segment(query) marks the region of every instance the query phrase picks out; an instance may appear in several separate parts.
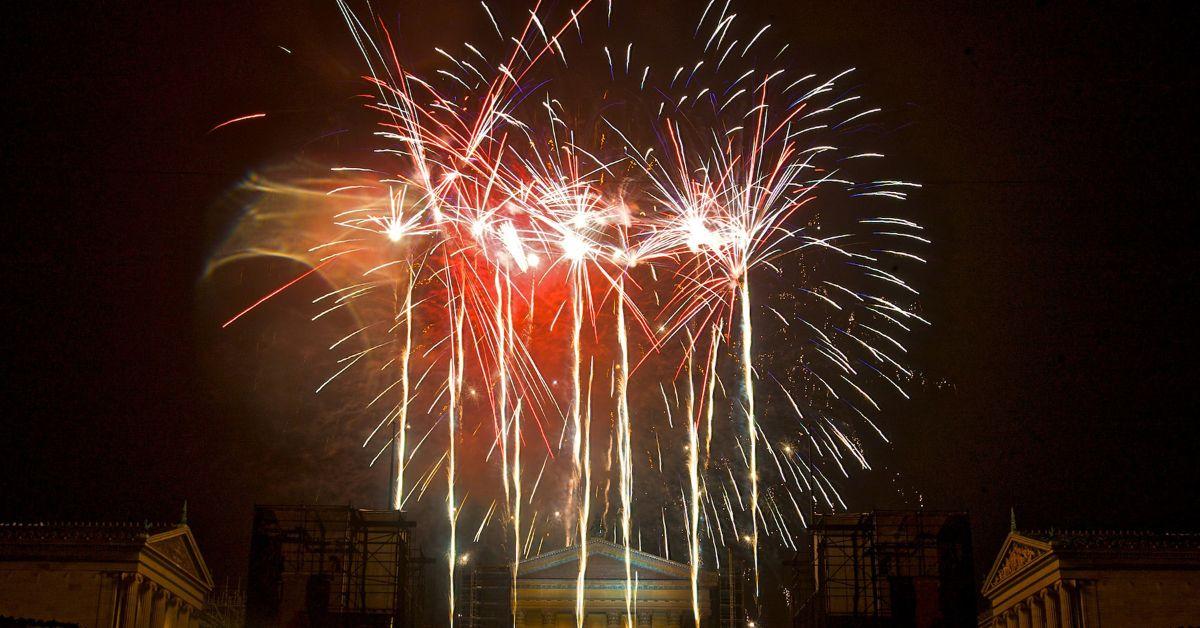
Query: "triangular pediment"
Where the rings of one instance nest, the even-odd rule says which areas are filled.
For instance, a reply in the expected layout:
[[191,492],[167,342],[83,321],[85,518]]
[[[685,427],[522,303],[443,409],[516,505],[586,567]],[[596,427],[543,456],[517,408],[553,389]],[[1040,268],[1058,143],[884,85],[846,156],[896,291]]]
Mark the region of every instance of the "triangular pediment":
[[1047,543],[1024,536],[1016,532],[1010,532],[1003,545],[984,582],[982,591],[985,595],[1011,579],[1029,569],[1032,565],[1051,552],[1051,548]]
[[[521,562],[518,568],[519,578],[543,579],[576,578],[579,569],[580,549],[575,546],[552,551]],[[625,547],[600,539],[590,539],[587,544],[588,563],[585,577],[589,579],[625,579]],[[690,579],[690,569],[688,565],[672,561],[647,553],[630,549],[630,566],[640,580]]]
[[146,545],[148,549],[189,576],[210,589],[214,584],[194,538],[186,525],[180,525],[168,531],[151,536],[147,541]]

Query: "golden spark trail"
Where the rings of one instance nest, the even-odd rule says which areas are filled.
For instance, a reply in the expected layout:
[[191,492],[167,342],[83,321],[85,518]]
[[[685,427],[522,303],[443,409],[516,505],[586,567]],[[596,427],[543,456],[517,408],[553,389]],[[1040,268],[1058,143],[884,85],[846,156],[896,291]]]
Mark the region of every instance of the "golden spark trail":
[[404,315],[406,319],[405,336],[405,341],[400,363],[402,396],[399,417],[399,436],[396,445],[397,466],[396,485],[392,506],[394,510],[400,510],[403,502],[404,480],[404,469],[406,446],[407,412],[410,394],[409,365],[412,341],[412,297],[415,278],[410,265],[410,278],[406,294]]
[[522,404],[519,398],[513,416],[513,462],[512,477],[514,494],[513,505],[513,525],[514,559],[512,569],[512,593],[513,621],[515,627],[517,619],[517,589],[518,567],[521,560],[522,548],[520,523],[522,494],[521,493],[521,476],[520,472],[521,456],[521,416]]
[[497,368],[499,381],[498,386],[498,418],[500,433],[500,441],[503,482],[506,504],[511,505],[508,459],[508,439],[507,392],[508,379],[507,366],[507,338],[508,320],[504,314],[504,295],[499,271],[494,275],[496,295],[495,321],[497,338]]
[[584,489],[580,519],[581,537],[584,548],[581,552],[581,567],[577,582],[577,626],[581,628],[584,620],[583,598],[582,594],[586,569],[587,555],[586,550],[587,524],[590,517],[590,505],[591,471],[590,458],[591,390],[592,372],[591,365],[589,365],[589,382],[587,398],[589,401],[584,420],[584,443],[583,447],[584,481],[583,489]]
[[692,605],[695,626],[700,626],[700,614],[698,592],[699,564],[699,523],[700,491],[698,466],[699,450],[698,425],[699,419],[695,412],[695,396],[693,374],[694,349],[688,351],[687,372],[688,383],[687,387],[688,443],[688,468],[691,493],[689,539],[689,553]]
[[462,357],[462,336],[464,304],[454,305],[455,298],[452,293],[450,307],[454,321],[451,332],[453,337],[448,372],[448,421],[449,433],[447,479],[448,492],[447,499],[447,508],[450,530],[448,561],[449,583],[449,625],[453,627],[455,616],[455,586],[454,582],[457,559],[456,552],[456,534],[457,512],[455,500],[457,416],[460,387],[462,380],[460,372],[462,367],[459,362]]
[[[580,273],[577,269],[572,286],[572,365],[573,395],[572,416],[575,432],[573,444],[573,455],[576,479],[585,474],[582,470],[581,450],[583,442],[589,437],[582,430],[581,358],[582,290],[580,283]],[[576,618],[577,628],[583,628],[586,617],[584,615],[584,586],[587,563],[587,526],[590,486],[590,470],[581,489],[582,497],[579,507],[579,537],[580,551],[579,568],[576,586]]]
[[717,374],[716,370],[719,344],[719,328],[718,324],[713,324],[711,329],[710,362],[707,377],[707,395],[706,418],[707,422],[705,440],[705,463],[707,468],[708,460],[710,455],[713,426],[714,402]]
[[633,616],[631,552],[632,457],[631,436],[631,424],[628,405],[628,345],[624,312],[625,308],[624,274],[618,279],[617,294],[617,325],[620,354],[619,374],[617,379],[620,482],[622,508],[621,519],[624,547],[624,557],[626,577],[625,598],[627,616]]
[[512,327],[512,286],[506,271],[503,283],[498,272],[496,282],[497,295],[496,322],[500,344],[497,352],[500,378],[500,408],[502,461],[506,499],[513,498],[509,502],[513,524],[513,546],[514,558],[512,570],[511,597],[513,601],[513,622],[516,623],[516,610],[518,566],[521,558],[521,503],[522,499],[520,466],[521,440],[521,418],[522,404],[519,398],[512,417],[512,468],[508,468],[508,439],[510,431],[508,424],[507,405],[508,368],[507,356],[514,331]]
[[581,426],[581,352],[582,298],[577,276],[573,284],[572,297],[572,377],[573,393],[572,416],[574,429],[573,452],[574,471],[578,475],[581,470],[581,445],[582,441]]
[[757,430],[754,405],[753,368],[751,361],[751,344],[752,332],[750,316],[750,298],[748,273],[744,268],[741,278],[741,319],[743,382],[745,390],[745,410],[749,435],[749,457],[751,488],[751,496],[750,500],[752,529],[751,541],[753,556],[755,583],[755,595],[759,595],[758,540],[758,497],[757,448]]

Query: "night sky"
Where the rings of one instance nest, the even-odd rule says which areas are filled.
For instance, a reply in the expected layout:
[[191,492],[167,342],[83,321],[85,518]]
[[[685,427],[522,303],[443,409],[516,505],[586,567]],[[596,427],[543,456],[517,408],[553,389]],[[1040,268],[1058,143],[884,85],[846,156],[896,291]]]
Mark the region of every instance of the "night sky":
[[[1014,507],[1020,527],[1200,528],[1194,288],[1197,268],[1195,70],[1187,61],[1197,11],[1160,6],[1107,10],[1061,1],[877,7],[870,3],[743,2],[743,12],[776,25],[819,73],[855,66],[864,91],[900,123],[883,146],[899,176],[925,184],[906,206],[936,240],[923,286],[925,315],[935,323],[909,356],[930,383],[882,415],[895,446],[873,451],[881,470],[856,477],[848,494],[853,510],[916,505],[971,511],[978,573],[990,566]],[[132,518],[173,521],[184,498],[198,540],[218,580],[244,573],[253,503],[344,501],[378,507],[386,495],[383,483],[359,475],[340,492],[327,478],[366,464],[361,454],[313,449],[291,456],[280,454],[279,409],[265,409],[233,381],[243,374],[229,366],[248,331],[220,332],[219,325],[261,286],[231,292],[202,281],[203,266],[234,215],[222,198],[250,171],[295,153],[340,124],[348,96],[362,91],[356,53],[333,2],[269,2],[246,3],[56,3],[53,10],[6,9],[3,169],[6,246],[3,341],[5,408],[0,440],[0,520]],[[382,1],[402,47],[420,67],[434,45],[459,42],[488,27],[473,1],[442,8]],[[261,110],[271,115],[227,132],[207,133],[218,122]],[[288,416],[303,417],[311,386],[301,381]],[[670,2],[662,11],[694,23],[691,4]]]

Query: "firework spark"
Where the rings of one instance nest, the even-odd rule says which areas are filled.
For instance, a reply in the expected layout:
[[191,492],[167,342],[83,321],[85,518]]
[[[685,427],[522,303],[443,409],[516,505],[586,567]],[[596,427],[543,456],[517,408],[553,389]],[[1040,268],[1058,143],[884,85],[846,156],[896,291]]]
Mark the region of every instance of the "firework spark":
[[[668,520],[683,521],[695,621],[700,622],[703,565],[744,540],[759,593],[759,550],[767,542],[794,549],[793,531],[805,524],[802,503],[845,504],[822,468],[869,467],[858,427],[884,437],[871,417],[914,376],[900,361],[905,333],[926,322],[915,305],[918,292],[895,268],[926,262],[916,250],[931,243],[917,223],[876,211],[920,186],[900,180],[852,177],[883,155],[835,144],[882,110],[862,107],[857,94],[837,84],[849,71],[826,80],[792,74],[787,45],[766,49],[779,29],[739,22],[727,3],[707,3],[692,30],[698,57],[664,69],[634,60],[640,47],[631,42],[611,48],[584,35],[588,24],[606,28],[620,17],[610,7],[589,13],[589,0],[560,15],[536,5],[512,18],[483,4],[483,16],[499,43],[435,49],[444,66],[422,77],[400,62],[388,30],[337,2],[363,59],[379,125],[363,165],[339,165],[320,196],[324,227],[288,225],[273,235],[278,248],[316,232],[298,254],[312,268],[231,318],[227,326],[313,273],[337,286],[318,300],[317,321],[337,310],[354,310],[356,323],[330,350],[351,348],[319,391],[371,364],[399,379],[369,397],[394,404],[363,445],[392,423],[395,509],[420,503],[445,465],[450,623],[454,623],[459,518],[477,527],[476,539],[497,527],[510,544],[515,614],[517,563],[552,537],[579,546],[575,619],[583,626],[588,539],[603,529],[623,544],[626,612],[633,614],[637,599],[633,552],[646,525],[661,526],[664,555],[673,540]],[[592,439],[609,441],[609,466],[594,479]],[[759,328],[789,339],[763,351],[754,339]],[[237,241],[228,259],[268,248]],[[531,484],[524,483],[522,461],[542,466]],[[780,386],[759,386],[764,368]],[[592,387],[608,376],[608,396]],[[814,454],[800,458],[792,443]]]

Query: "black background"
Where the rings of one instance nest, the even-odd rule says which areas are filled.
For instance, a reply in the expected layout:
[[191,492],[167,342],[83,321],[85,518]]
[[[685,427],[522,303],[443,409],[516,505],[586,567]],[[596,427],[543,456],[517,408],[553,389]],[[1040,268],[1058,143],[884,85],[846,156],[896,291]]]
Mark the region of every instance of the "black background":
[[[856,65],[871,97],[910,121],[887,151],[907,176],[926,185],[910,202],[936,241],[923,303],[935,330],[915,353],[926,376],[949,385],[924,389],[885,417],[896,448],[886,453],[889,468],[864,480],[896,485],[928,507],[969,508],[975,530],[977,572],[987,570],[1015,507],[1020,526],[1198,528],[1196,280],[1195,70],[1188,62],[1196,9],[1162,5],[1102,7],[1069,2],[948,4],[744,2],[743,13],[775,24],[822,72]],[[245,562],[252,502],[285,500],[254,472],[257,453],[271,437],[250,414],[230,415],[219,379],[200,366],[207,342],[228,312],[198,306],[197,289],[205,259],[224,231],[216,201],[251,168],[292,151],[331,124],[329,104],[361,90],[351,42],[332,2],[28,4],[6,8],[2,214],[7,241],[3,265],[3,421],[0,433],[0,520],[136,518],[173,519],[186,497],[197,537],[218,578],[239,576]],[[402,45],[425,62],[432,45],[457,42],[487,25],[475,3],[445,9],[402,2],[386,6]],[[258,110],[271,115],[224,133],[207,133],[215,123]],[[896,505],[888,491],[866,491],[852,509]],[[693,22],[700,6],[670,2],[662,10]],[[286,472],[302,479],[321,471],[301,465]]]

